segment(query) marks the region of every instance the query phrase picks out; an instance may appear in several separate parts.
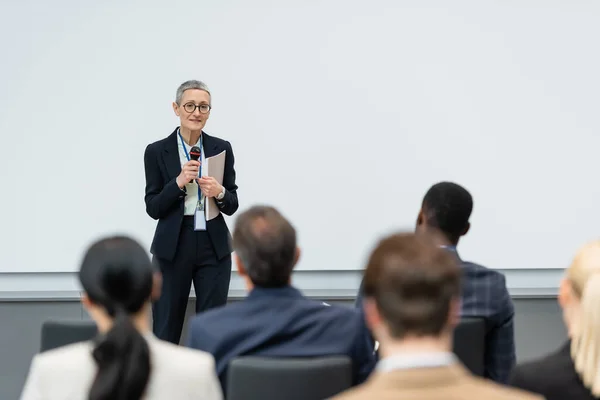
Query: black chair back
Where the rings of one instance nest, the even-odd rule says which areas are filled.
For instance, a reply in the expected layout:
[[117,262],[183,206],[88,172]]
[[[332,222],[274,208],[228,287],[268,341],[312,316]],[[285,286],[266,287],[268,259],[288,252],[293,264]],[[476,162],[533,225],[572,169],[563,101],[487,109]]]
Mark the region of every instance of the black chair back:
[[228,365],[227,386],[227,400],[323,400],[352,387],[352,360],[347,357],[335,357],[303,358],[279,358],[241,357],[234,360]]
[[90,321],[76,320],[67,320],[57,321],[56,320],[43,322],[41,334],[41,347],[40,351],[42,352],[78,342],[87,341],[93,339],[97,334],[97,328],[94,322]]
[[460,360],[474,375],[483,377],[484,373],[485,337],[486,331],[485,320],[480,318],[462,318],[454,332],[454,337],[453,350],[455,354]]

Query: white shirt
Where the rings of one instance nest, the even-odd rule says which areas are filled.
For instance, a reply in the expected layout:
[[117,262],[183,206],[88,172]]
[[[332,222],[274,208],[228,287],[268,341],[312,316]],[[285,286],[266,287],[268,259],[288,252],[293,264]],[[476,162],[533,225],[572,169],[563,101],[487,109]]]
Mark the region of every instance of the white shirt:
[[[185,184],[186,194],[184,205],[184,215],[194,216],[198,201],[198,185],[196,181],[191,182],[193,183],[189,183]],[[185,144],[185,149],[189,155],[190,150],[193,146],[189,146],[184,140],[183,145],[179,133],[177,136],[179,157],[181,166],[188,162],[183,146]],[[201,147],[201,162],[204,166],[205,156],[204,149]],[[206,169],[202,167],[202,176],[206,176]],[[196,146],[200,147],[200,137],[195,145]]]
[[381,372],[388,372],[399,369],[422,368],[431,368],[451,365],[456,362],[456,358],[453,353],[439,352],[432,352],[428,353],[400,354],[385,358],[380,361],[377,366],[377,370]]

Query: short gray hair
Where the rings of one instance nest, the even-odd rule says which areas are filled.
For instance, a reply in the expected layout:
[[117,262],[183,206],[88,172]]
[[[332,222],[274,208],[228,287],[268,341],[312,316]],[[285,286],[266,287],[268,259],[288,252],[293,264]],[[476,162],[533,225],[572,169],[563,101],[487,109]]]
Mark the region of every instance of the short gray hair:
[[210,96],[210,92],[207,85],[201,81],[195,80],[188,80],[180,85],[177,90],[176,95],[176,104],[180,105],[183,95],[186,90],[195,89],[206,91]]

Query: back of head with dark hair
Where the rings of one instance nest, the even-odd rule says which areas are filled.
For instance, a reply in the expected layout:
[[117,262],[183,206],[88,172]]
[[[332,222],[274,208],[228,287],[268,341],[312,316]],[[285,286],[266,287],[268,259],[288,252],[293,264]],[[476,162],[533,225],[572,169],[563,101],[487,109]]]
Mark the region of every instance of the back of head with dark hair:
[[382,317],[387,322],[392,338],[401,339],[407,336],[439,336],[448,326],[452,300],[460,297],[460,269],[457,259],[449,252],[441,249],[429,236],[403,233],[387,237],[380,242],[371,255],[364,276],[364,297],[373,299]]
[[460,185],[450,182],[441,182],[432,186],[425,195],[423,200],[422,209],[425,224],[438,229],[453,243],[457,243],[460,237],[465,234],[469,227],[469,219],[473,209],[473,201],[472,197],[468,191]]
[[141,311],[150,298],[153,284],[153,267],[149,258],[144,249],[135,241],[126,237],[111,237],[96,242],[87,251],[82,262],[79,274],[80,281],[87,296],[92,303],[103,308],[113,319],[113,326],[104,336],[100,337],[92,354],[98,366],[98,371],[89,394],[89,400],[137,400],[141,398],[147,385],[150,373],[150,356],[147,342],[133,324],[130,316]]
[[234,247],[237,255],[241,260],[252,283],[259,287],[281,287],[288,284],[296,261],[296,232],[292,225],[273,207],[265,206],[255,206],[244,212],[238,217],[233,236]]

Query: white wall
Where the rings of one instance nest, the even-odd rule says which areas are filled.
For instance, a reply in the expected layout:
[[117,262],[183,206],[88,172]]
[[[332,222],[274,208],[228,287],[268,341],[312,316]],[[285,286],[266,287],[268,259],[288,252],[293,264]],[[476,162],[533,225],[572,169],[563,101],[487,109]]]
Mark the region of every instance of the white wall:
[[277,205],[297,226],[304,251],[300,269],[359,269],[377,237],[399,227],[412,229],[421,198],[429,185],[446,178],[464,184],[476,198],[471,230],[461,254],[495,268],[561,268],[567,265],[579,244],[597,235],[600,195],[596,187],[599,119],[600,55],[595,49],[600,35],[600,3],[579,1],[324,1],[309,0],[139,1],[30,0],[0,3],[1,88],[0,93],[0,130],[3,142],[0,164],[3,184],[0,272],[73,272],[86,245],[99,235],[117,231],[132,234],[149,246],[155,224],[144,213],[144,146],[169,134],[178,123],[170,108],[177,85],[187,79],[204,79],[213,90],[213,110],[206,132],[231,140],[235,151],[241,209],[258,202]]

